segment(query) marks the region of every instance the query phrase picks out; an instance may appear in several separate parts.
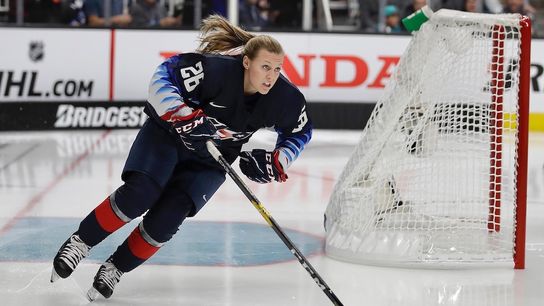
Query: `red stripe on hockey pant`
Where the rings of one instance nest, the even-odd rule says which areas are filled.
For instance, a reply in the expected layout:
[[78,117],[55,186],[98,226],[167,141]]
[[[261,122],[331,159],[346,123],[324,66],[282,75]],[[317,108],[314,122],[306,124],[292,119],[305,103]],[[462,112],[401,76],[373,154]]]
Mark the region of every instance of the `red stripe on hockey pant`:
[[115,231],[121,227],[126,223],[118,217],[112,209],[109,197],[107,197],[95,210],[95,214],[97,221],[101,227],[103,229],[107,232],[111,233]]
[[147,260],[149,258],[158,251],[161,247],[156,247],[148,243],[142,236],[139,227],[136,227],[132,232],[128,238],[128,246],[133,255],[143,260]]

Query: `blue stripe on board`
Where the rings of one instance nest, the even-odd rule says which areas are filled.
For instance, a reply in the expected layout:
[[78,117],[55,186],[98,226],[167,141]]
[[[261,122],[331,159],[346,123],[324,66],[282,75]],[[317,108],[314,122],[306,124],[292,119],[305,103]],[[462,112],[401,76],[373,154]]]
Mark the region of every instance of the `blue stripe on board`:
[[[293,256],[272,229],[265,225],[250,223],[232,222],[193,221],[188,219],[181,227],[180,231],[147,262],[151,264],[174,265],[191,265],[214,266],[218,265],[235,266],[244,266],[261,265],[293,260]],[[62,244],[78,227],[80,219],[66,218],[22,218],[7,232],[0,239],[0,261],[51,261]],[[122,228],[92,249],[88,260],[96,262],[103,262],[124,240],[140,220],[136,220]],[[285,232],[303,253],[308,256],[322,252],[322,239],[305,233],[284,229]]]

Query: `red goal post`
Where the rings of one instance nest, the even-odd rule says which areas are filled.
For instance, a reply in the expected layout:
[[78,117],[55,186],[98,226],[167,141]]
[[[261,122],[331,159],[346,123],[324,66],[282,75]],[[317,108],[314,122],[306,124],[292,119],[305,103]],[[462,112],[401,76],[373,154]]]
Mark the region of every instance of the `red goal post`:
[[518,187],[516,196],[518,203],[516,207],[516,215],[517,225],[515,231],[514,266],[517,269],[525,269],[525,263],[526,222],[527,190],[528,149],[529,145],[528,137],[529,133],[530,74],[531,58],[531,37],[532,33],[531,26],[531,21],[529,17],[523,16],[520,20],[521,36],[520,73],[520,77],[518,97],[519,108],[518,129],[518,156],[517,179]]

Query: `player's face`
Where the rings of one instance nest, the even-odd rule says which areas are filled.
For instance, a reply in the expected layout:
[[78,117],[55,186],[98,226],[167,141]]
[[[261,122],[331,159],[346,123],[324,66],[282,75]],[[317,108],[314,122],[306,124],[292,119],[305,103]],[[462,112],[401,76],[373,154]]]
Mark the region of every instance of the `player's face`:
[[244,94],[253,94],[257,92],[264,95],[268,93],[277,80],[280,74],[284,59],[284,55],[272,53],[264,49],[262,49],[257,52],[257,56],[252,60],[245,55],[243,59],[243,64],[245,69],[244,78]]

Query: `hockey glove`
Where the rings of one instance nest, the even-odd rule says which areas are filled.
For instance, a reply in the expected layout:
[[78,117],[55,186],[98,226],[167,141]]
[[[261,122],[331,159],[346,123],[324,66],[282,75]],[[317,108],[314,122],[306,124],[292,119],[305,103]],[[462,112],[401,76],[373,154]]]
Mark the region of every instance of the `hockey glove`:
[[241,152],[239,165],[242,172],[251,180],[260,183],[268,183],[272,181],[272,179],[278,182],[285,182],[288,177],[278,159],[279,155],[279,151],[270,152],[260,149],[255,149],[250,152],[246,151]]
[[213,124],[201,110],[197,110],[187,116],[180,117],[180,119],[173,123],[173,127],[180,137],[186,148],[194,152],[201,157],[209,157],[210,155],[205,144],[209,140],[215,140],[219,139],[218,135],[216,134],[217,130]]

